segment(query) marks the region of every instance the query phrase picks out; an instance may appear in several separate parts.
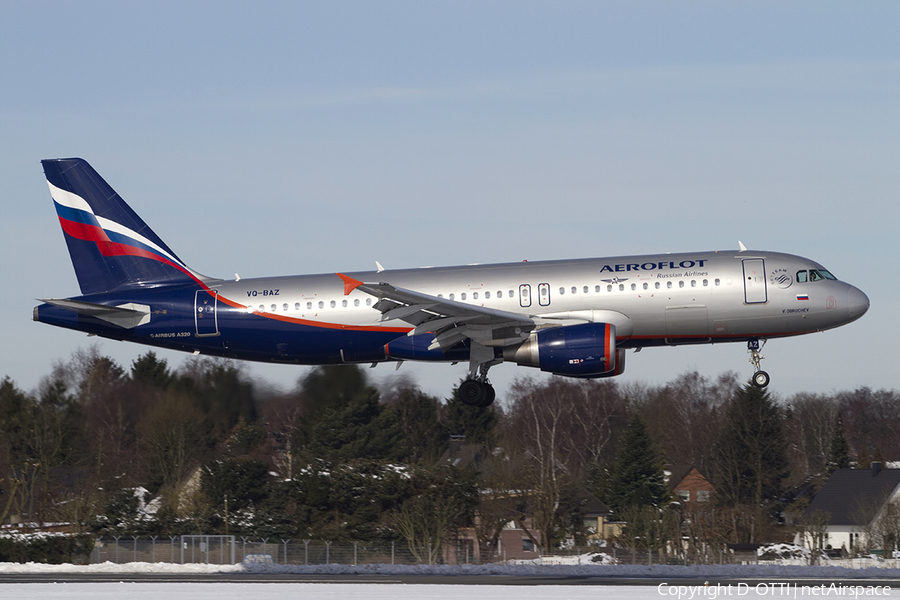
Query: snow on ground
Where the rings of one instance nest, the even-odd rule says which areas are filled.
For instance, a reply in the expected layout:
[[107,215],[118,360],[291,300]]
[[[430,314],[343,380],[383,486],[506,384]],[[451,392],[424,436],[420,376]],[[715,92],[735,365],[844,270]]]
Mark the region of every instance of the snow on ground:
[[436,585],[263,583],[257,584],[201,583],[122,583],[0,584],[0,596],[5,600],[55,600],[59,599],[70,600],[158,600],[161,596],[194,600],[245,600],[249,598],[263,600],[345,600],[351,598],[366,600],[454,600],[487,596],[495,600],[595,600],[600,596],[628,600],[658,599],[662,597],[654,587],[628,586],[601,588],[607,592],[602,594],[595,586],[506,586]]
[[[900,596],[900,569],[763,565],[657,566],[588,564],[554,565],[527,564],[507,565],[412,566],[375,564],[354,566],[344,565],[224,565],[148,563],[63,565],[0,563],[0,574],[119,574],[168,573],[173,574],[230,573],[359,574],[358,583],[194,583],[172,582],[66,583],[0,583],[0,598],[7,600],[41,599],[156,600],[163,596],[196,600],[245,600],[249,597],[265,600],[324,600],[354,598],[366,600],[447,600],[488,595],[493,600],[584,600],[604,597],[628,600],[669,599],[794,598],[833,596],[846,598]],[[561,585],[544,586],[510,585],[510,579],[518,576],[566,576],[626,578],[655,578],[659,583],[631,586]],[[497,576],[496,585],[395,584],[387,581],[390,575]],[[791,583],[763,584],[758,588],[755,583],[726,586],[715,582],[720,579],[739,580],[786,581],[792,578],[821,581],[825,588],[816,589]],[[897,588],[875,588],[866,579],[898,579]],[[708,580],[705,586],[692,585],[695,580]],[[832,584],[843,587],[829,589]]]
[[594,564],[542,565],[535,562],[525,564],[449,565],[390,565],[386,564],[340,565],[289,565],[269,564],[233,565],[149,563],[142,562],[118,564],[107,562],[87,565],[27,563],[0,563],[0,574],[105,573],[139,574],[148,573],[198,574],[207,573],[265,573],[386,575],[503,576],[559,576],[678,579],[692,578],[713,579],[787,579],[798,578],[831,580],[900,579],[900,568],[861,568],[853,569],[837,566],[805,566],[768,564],[752,565],[705,565],[687,566],[665,565],[612,565]]

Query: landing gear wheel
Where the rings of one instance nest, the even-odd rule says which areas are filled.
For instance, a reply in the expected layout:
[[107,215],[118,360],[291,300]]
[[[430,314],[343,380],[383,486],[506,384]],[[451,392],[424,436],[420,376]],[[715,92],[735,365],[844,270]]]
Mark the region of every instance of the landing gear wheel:
[[457,395],[460,401],[468,405],[483,408],[491,405],[495,398],[495,389],[489,384],[471,379],[462,382],[457,391]]
[[761,389],[766,387],[770,381],[770,376],[764,371],[759,371],[755,372],[751,379],[752,384],[756,387]]

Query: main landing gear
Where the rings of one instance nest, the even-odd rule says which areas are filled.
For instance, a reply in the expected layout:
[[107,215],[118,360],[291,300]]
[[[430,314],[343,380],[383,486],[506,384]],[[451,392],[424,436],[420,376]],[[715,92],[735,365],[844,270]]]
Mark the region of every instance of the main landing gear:
[[760,362],[764,357],[759,353],[766,342],[766,340],[752,339],[748,341],[748,350],[750,353],[750,363],[753,364],[755,372],[751,378],[751,384],[758,388],[764,388],[770,383],[770,376],[760,368]]
[[495,359],[493,348],[487,347],[473,340],[470,344],[470,369],[468,378],[459,385],[457,395],[460,401],[468,405],[483,408],[490,406],[495,401],[495,390],[487,378],[488,369],[495,364],[499,364],[500,360]]

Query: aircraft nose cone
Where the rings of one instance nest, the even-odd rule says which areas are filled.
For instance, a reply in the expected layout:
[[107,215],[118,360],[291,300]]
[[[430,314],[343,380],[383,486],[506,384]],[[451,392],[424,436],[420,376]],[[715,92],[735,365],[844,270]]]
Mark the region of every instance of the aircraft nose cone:
[[857,288],[851,287],[848,293],[848,297],[849,317],[852,319],[857,319],[867,312],[870,305],[868,297],[863,292]]

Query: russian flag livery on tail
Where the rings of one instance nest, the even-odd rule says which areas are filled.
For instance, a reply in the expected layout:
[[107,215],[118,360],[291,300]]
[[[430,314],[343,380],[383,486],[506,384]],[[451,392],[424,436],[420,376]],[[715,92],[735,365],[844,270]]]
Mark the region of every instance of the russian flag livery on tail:
[[760,369],[760,351],[766,340],[826,330],[854,321],[866,313],[870,302],[862,290],[839,280],[819,263],[790,254],[741,250],[410,269],[372,271],[229,280],[206,277],[187,266],[122,199],[85,160],[72,158],[41,161],[81,290],[81,296],[45,299],[34,309],[33,320],[108,338],[195,353],[246,360],[308,365],[410,361],[468,362],[468,375],[458,388],[460,401],[483,408],[494,401],[494,390],[487,377],[490,367],[505,361],[564,376],[590,378],[617,376],[624,371],[626,350],[647,347],[745,341],[755,370],[750,382],[764,388],[770,377]]
[[110,291],[127,285],[148,285],[198,281],[204,278],[190,270],[96,172],[85,160],[73,158],[42,161],[49,188],[70,253],[82,293],[87,294]]

